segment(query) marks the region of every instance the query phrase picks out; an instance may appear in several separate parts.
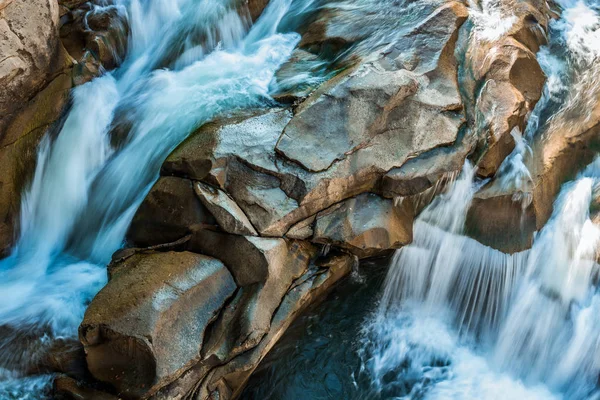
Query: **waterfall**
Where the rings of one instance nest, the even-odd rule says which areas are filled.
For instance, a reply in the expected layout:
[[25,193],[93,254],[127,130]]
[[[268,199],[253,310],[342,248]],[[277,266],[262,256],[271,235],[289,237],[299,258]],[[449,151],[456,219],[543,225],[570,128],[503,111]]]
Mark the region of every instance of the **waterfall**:
[[[590,206],[594,192],[600,184],[600,157],[573,181],[564,185],[555,203],[551,219],[536,237],[531,250],[510,255],[499,252],[462,235],[466,211],[475,191],[482,183],[474,180],[473,168],[467,165],[449,192],[437,198],[414,223],[414,243],[397,251],[390,266],[379,310],[364,330],[364,361],[380,391],[388,390],[389,374],[406,373],[415,375],[422,384],[415,385],[407,398],[516,399],[546,399],[550,398],[587,399],[598,396],[597,381],[600,371],[600,296],[595,285],[598,272],[597,255],[600,248],[600,228],[590,221]],[[435,386],[425,390],[425,382],[437,382]],[[503,390],[501,395],[495,392],[500,386]]]
[[[277,33],[277,27],[290,8],[291,0],[273,0],[253,26],[248,13],[241,2],[209,0],[117,0],[106,7],[116,7],[126,18],[131,30],[127,55],[121,67],[73,90],[73,105],[58,136],[45,138],[40,146],[34,178],[22,201],[20,237],[10,256],[0,262],[0,328],[7,331],[0,342],[0,399],[9,396],[39,398],[35,387],[44,386],[44,377],[29,383],[16,382],[39,357],[24,350],[34,348],[42,352],[56,338],[75,337],[87,303],[106,282],[106,265],[114,251],[122,245],[126,230],[137,208],[156,179],[163,160],[187,135],[207,121],[245,108],[262,107],[270,103],[269,88],[275,72],[287,59],[299,40],[298,33]],[[126,137],[115,137],[124,130]]]

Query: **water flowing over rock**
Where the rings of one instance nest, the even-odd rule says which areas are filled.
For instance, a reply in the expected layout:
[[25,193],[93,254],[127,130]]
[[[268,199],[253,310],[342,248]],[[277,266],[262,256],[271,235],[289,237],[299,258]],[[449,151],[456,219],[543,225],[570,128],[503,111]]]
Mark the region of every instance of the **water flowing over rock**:
[[[594,310],[600,236],[591,199],[598,198],[598,103],[598,8],[587,3],[500,0],[462,1],[195,0],[33,1],[0,1],[0,51],[0,83],[5,82],[0,98],[0,253],[0,337],[0,366],[0,393],[46,395],[52,378],[56,395],[105,399],[237,399],[257,366],[299,314],[347,275],[360,282],[359,260],[394,254],[377,312],[366,320],[361,336],[362,370],[379,397],[464,398],[463,389],[491,399],[490,381],[509,370],[507,398],[549,399],[563,394],[575,400],[597,392],[596,329],[585,321]],[[63,347],[76,339],[77,328],[86,359],[80,346]],[[403,373],[413,382],[400,388]]]
[[206,328],[227,300],[234,294],[236,286],[232,276],[220,261],[196,254],[166,252],[151,254],[133,255],[118,266],[107,286],[99,293],[88,310],[80,328],[80,337],[85,346],[90,372],[100,380],[113,384],[119,392],[128,397],[136,397],[151,391],[155,385],[163,385],[198,356],[201,349]]

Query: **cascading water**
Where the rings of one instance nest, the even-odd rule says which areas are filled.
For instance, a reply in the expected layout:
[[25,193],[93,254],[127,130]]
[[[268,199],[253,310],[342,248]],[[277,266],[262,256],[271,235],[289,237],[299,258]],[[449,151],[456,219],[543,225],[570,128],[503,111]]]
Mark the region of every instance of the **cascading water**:
[[594,191],[600,183],[600,159],[596,159],[575,181],[565,184],[555,204],[554,212],[549,222],[537,236],[532,249],[512,255],[502,253],[461,235],[467,208],[478,184],[473,182],[473,169],[467,165],[460,178],[448,194],[438,197],[415,222],[414,243],[397,252],[388,273],[380,308],[365,329],[363,357],[365,365],[379,391],[394,392],[394,376],[405,374],[416,376],[416,382],[405,395],[409,398],[451,399],[583,399],[600,398],[597,382],[600,372],[600,321],[597,316],[600,299],[594,282],[598,273],[596,259],[600,243],[600,228],[590,221],[590,205]]
[[[114,251],[122,245],[125,233],[136,209],[157,177],[162,161],[189,133],[207,121],[246,108],[270,105],[269,89],[276,70],[289,56],[300,38],[296,33],[276,33],[283,16],[305,12],[307,7],[291,6],[291,0],[273,0],[253,26],[243,2],[206,0],[118,0],[104,7],[114,7],[127,19],[130,29],[128,53],[120,68],[73,90],[73,105],[58,136],[45,138],[40,147],[35,175],[22,203],[20,237],[10,256],[0,262],[0,328],[3,332],[0,344],[0,398],[38,398],[43,395],[38,391],[48,383],[48,377],[24,378],[47,348],[57,339],[75,337],[86,305],[107,280],[105,267]],[[122,131],[126,137],[115,137]]]
[[[559,0],[555,3],[562,9],[561,17],[550,21],[549,44],[541,47],[536,56],[547,78],[541,97],[528,118],[525,132],[520,132],[517,127],[512,133],[515,138],[516,146],[514,150],[504,161],[500,167],[498,179],[501,187],[507,190],[527,190],[531,179],[524,161],[533,154],[531,147],[535,138],[539,136],[543,137],[555,132],[565,132],[576,130],[578,126],[586,126],[591,113],[598,105],[598,90],[600,78],[600,31],[597,27],[600,23],[600,11],[596,2],[580,0]],[[581,117],[581,110],[589,110],[588,118],[573,118],[571,114]]]

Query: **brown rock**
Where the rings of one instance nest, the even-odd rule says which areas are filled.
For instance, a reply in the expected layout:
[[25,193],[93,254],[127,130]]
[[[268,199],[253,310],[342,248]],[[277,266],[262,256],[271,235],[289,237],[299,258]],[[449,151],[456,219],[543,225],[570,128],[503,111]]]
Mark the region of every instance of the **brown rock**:
[[54,397],[58,400],[119,400],[118,397],[102,391],[97,390],[85,384],[67,376],[59,376],[54,380],[53,391]]
[[220,227],[226,232],[233,234],[257,236],[258,234],[244,213],[240,208],[226,193],[221,190],[200,182],[194,182],[194,188],[195,192],[204,206],[206,207],[215,218]]
[[339,255],[311,267],[300,277],[294,281],[273,316],[268,334],[264,336],[257,346],[239,355],[223,365],[219,365],[217,361],[210,357],[197,364],[184,373],[177,382],[165,387],[154,395],[152,399],[165,399],[182,398],[193,395],[200,399],[215,398],[227,400],[236,398],[240,395],[245,383],[255,368],[293,321],[305,308],[326,292],[337,282],[351,271],[354,258],[349,255]]
[[[576,177],[577,173],[594,159],[597,154],[596,149],[600,147],[600,103],[596,103],[595,108],[590,110],[586,119],[581,120],[579,103],[575,102],[573,108],[565,110],[557,114],[542,132],[538,133],[532,145],[532,157],[528,157],[525,163],[531,175],[531,180],[523,187],[503,187],[501,180],[495,180],[476,195],[467,220],[468,232],[472,237],[489,246],[508,252],[524,249],[530,247],[533,232],[541,230],[552,214],[554,201],[563,183]],[[491,222],[481,217],[485,210],[493,210]],[[585,97],[583,93],[578,93],[574,96]],[[524,198],[524,210],[521,204]]]
[[85,346],[89,370],[96,379],[113,385],[124,397],[133,398],[144,396],[155,388],[162,386],[174,380],[188,367],[198,361],[206,329],[236,289],[233,277],[221,262],[212,258],[187,252],[180,253],[166,252],[167,253],[137,254],[125,260],[126,265],[120,269],[94,299],[87,310],[80,329],[80,339]]
[[477,105],[482,119],[476,123],[488,132],[487,150],[478,162],[478,175],[485,177],[493,176],[503,161],[513,150],[516,145],[511,133],[514,128],[524,130],[525,118],[528,111],[525,99],[521,93],[511,84],[507,82],[498,82],[494,80],[489,80],[482,90]]
[[51,78],[54,73],[60,68],[58,31],[59,13],[58,6],[55,0],[31,0],[24,1],[3,2],[0,22],[0,141],[7,125],[13,117],[13,113],[37,93]]
[[382,198],[374,194],[365,193],[333,206],[317,214],[314,232],[313,241],[319,243],[329,243],[346,249],[361,258],[379,255],[389,250],[399,248],[412,242],[412,235],[413,215],[403,207],[395,207],[392,200]]
[[466,234],[484,244],[507,253],[519,252],[531,247],[533,240],[533,235],[536,230],[536,216],[531,202],[522,197],[531,195],[527,193],[516,193],[499,191],[494,186],[489,186],[477,193],[470,206],[465,223]]
[[20,208],[20,197],[32,176],[37,158],[37,150],[39,142],[47,130],[60,129],[61,121],[57,121],[67,103],[72,84],[70,74],[65,73],[59,75],[43,90],[28,103],[17,117],[12,120],[0,142],[0,257],[8,251],[17,235],[18,215]]
[[218,233],[205,230],[196,232],[190,243],[190,248],[212,256],[218,256],[231,271],[240,289],[235,299],[229,304],[216,322],[203,350],[203,357],[208,358],[213,356],[224,362],[253,347],[269,332],[272,318],[293,281],[305,272],[311,259],[317,251],[312,245],[305,242],[266,238],[248,237]]

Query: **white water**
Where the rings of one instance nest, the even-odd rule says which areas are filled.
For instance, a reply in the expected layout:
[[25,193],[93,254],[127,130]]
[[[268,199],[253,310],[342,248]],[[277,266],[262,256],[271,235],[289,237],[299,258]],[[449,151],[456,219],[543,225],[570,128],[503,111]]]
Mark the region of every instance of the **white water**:
[[[272,0],[260,19],[252,26],[246,12],[232,1],[202,0],[116,0],[115,5],[127,19],[131,30],[127,57],[120,68],[73,90],[73,105],[59,135],[55,139],[45,138],[40,147],[34,179],[22,202],[20,237],[9,258],[0,261],[0,325],[14,332],[3,336],[0,346],[0,398],[36,398],[41,395],[37,389],[49,381],[46,377],[19,379],[36,359],[24,349],[42,347],[53,338],[76,336],[86,305],[107,280],[105,267],[114,251],[120,247],[133,214],[158,175],[161,163],[171,150],[196,128],[208,120],[250,107],[263,107],[270,103],[269,88],[276,70],[289,56],[299,39],[296,33],[280,34],[275,31],[291,5],[291,0]],[[126,138],[119,147],[112,147],[109,132],[118,124],[131,127]]]
[[479,183],[473,181],[473,169],[467,165],[452,189],[429,206],[415,222],[414,243],[396,252],[388,274],[379,311],[365,329],[365,367],[371,372],[375,385],[384,391],[391,374],[414,376],[419,382],[407,398],[448,399],[600,399],[597,384],[600,373],[600,297],[596,285],[598,266],[595,261],[600,247],[600,228],[590,221],[590,205],[594,191],[600,184],[600,159],[596,159],[575,181],[564,185],[555,203],[552,217],[536,238],[531,250],[511,255],[504,254],[461,235],[467,208]]

